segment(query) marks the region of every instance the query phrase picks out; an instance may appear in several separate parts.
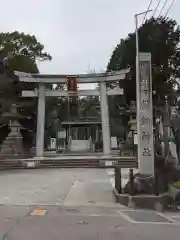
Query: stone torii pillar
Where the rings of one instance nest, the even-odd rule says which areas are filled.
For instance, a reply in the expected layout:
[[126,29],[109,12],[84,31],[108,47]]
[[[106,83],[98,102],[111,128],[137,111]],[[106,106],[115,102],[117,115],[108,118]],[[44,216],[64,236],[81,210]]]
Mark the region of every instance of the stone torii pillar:
[[40,82],[37,94],[38,100],[38,106],[37,121],[37,125],[36,142],[36,157],[43,157],[44,153],[44,136],[45,118],[45,86],[42,82],[41,84]]
[[110,155],[111,153],[110,137],[109,122],[109,113],[108,106],[107,95],[106,82],[101,82],[100,87],[100,102],[101,114],[102,128],[103,146],[104,155]]

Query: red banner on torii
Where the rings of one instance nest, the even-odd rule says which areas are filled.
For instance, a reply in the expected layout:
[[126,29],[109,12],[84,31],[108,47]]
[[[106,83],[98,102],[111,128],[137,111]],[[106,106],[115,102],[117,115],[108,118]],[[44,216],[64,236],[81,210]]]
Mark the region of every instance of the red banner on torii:
[[76,92],[77,90],[77,78],[75,77],[67,77],[67,90],[69,91]]

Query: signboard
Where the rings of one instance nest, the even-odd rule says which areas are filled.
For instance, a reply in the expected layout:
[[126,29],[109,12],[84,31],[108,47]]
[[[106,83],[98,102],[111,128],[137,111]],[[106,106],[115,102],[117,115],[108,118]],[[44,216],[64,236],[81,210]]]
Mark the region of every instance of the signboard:
[[77,78],[75,77],[67,77],[67,88],[68,92],[76,92],[77,90]]
[[153,175],[154,177],[154,155],[153,132],[153,119],[152,114],[153,116],[152,107],[152,87],[151,64],[151,54],[149,53],[140,53],[139,58],[139,83],[137,91],[139,91],[137,95],[137,102],[138,100],[137,108],[138,114],[137,112],[138,132],[138,156],[140,172],[143,174]]
[[33,161],[29,162],[27,162],[27,168],[35,168],[36,167],[36,163]]
[[99,160],[99,165],[100,167],[111,168],[117,167],[126,168],[136,168],[137,166],[137,164],[136,159],[127,158],[126,160],[121,159],[119,160]]
[[112,160],[114,161],[109,160],[105,161],[104,160],[100,160],[99,162],[100,166],[104,166],[109,167],[116,166],[122,163],[118,162],[120,161]]
[[117,137],[111,137],[111,148],[118,148],[117,143]]
[[65,139],[66,137],[66,130],[65,129],[61,129],[58,133],[58,140],[60,138]]
[[56,150],[56,138],[51,138],[50,141],[50,146],[51,150]]
[[137,134],[134,134],[134,145],[138,145],[138,139]]

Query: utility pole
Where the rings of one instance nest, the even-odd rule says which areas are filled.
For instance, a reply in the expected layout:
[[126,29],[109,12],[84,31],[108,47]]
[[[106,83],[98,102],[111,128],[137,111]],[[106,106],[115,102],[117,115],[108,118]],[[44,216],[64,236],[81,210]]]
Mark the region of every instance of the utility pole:
[[164,149],[164,153],[166,162],[167,162],[169,154],[169,142],[168,138],[169,134],[168,132],[169,126],[169,108],[167,98],[167,96],[165,96],[165,104],[163,114],[163,133]]

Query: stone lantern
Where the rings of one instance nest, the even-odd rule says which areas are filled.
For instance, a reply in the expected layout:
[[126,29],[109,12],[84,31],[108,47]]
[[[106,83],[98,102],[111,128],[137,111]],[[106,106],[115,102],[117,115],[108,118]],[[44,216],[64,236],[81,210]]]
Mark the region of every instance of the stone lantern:
[[8,135],[1,146],[0,153],[0,159],[11,158],[15,158],[22,157],[23,155],[23,151],[22,136],[20,131],[21,127],[20,123],[17,121],[21,118],[23,118],[17,111],[16,106],[17,105],[13,104],[10,109],[10,111],[3,114],[2,118],[8,120],[9,122],[9,127],[10,131]]

